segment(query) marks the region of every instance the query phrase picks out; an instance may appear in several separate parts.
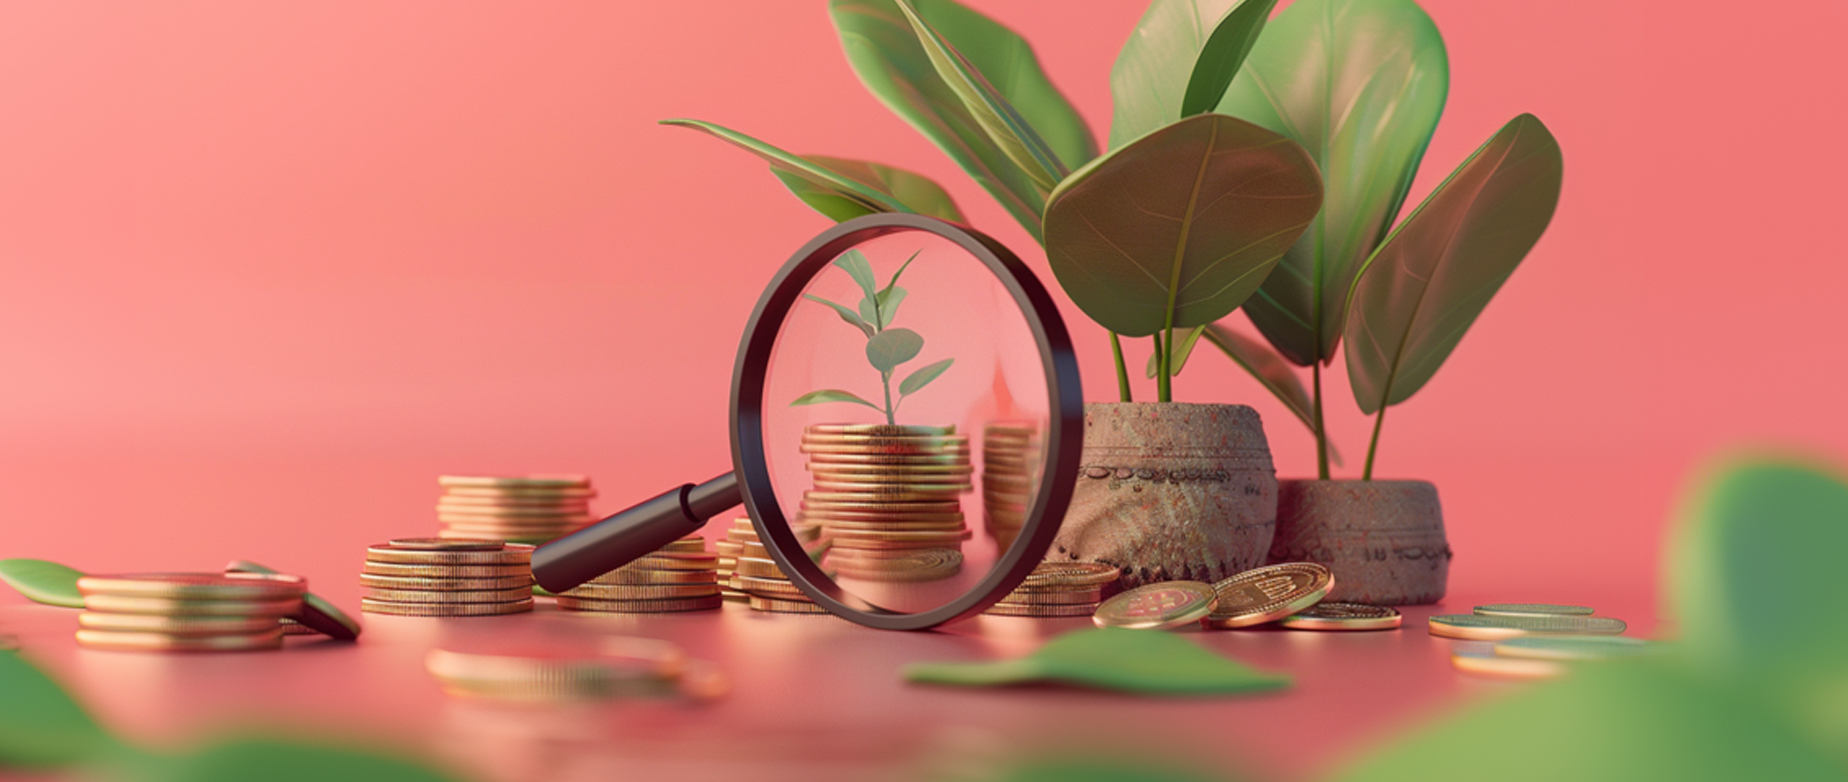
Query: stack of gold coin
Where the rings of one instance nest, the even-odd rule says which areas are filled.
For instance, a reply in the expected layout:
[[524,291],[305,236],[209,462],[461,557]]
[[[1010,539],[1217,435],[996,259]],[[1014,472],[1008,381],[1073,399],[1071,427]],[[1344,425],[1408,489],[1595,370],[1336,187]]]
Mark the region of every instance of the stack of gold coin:
[[[727,542],[735,545],[738,552],[737,567],[726,583],[730,589],[744,595],[744,600],[753,610],[782,613],[827,613],[788,579],[763,543],[748,519],[742,519],[728,534]],[[798,540],[809,547],[811,557],[822,557],[828,550],[827,544],[821,540],[822,529],[817,526],[807,525],[792,528]]]
[[600,613],[669,613],[717,609],[722,603],[717,573],[718,556],[708,551],[703,537],[696,534],[675,541],[657,551],[556,596],[557,605],[563,610]]
[[1030,422],[997,422],[984,426],[982,479],[984,516],[987,534],[996,541],[998,550],[1004,551],[1009,548],[1023,526],[1037,483],[1040,444],[1038,427]]
[[717,580],[720,586],[722,599],[737,602],[748,602],[748,595],[732,586],[736,572],[738,562],[745,541],[756,541],[757,537],[751,520],[747,517],[734,518],[733,527],[727,531],[726,538],[715,542],[715,548],[718,555]]
[[1121,573],[1117,567],[1095,562],[1062,562],[1046,561],[1037,566],[1015,590],[984,612],[990,615],[1036,617],[1090,617],[1118,582]]
[[362,610],[367,613],[435,617],[493,616],[532,611],[533,606],[531,564],[533,546],[492,540],[408,538],[370,546],[360,582],[368,591],[362,599]]
[[437,504],[438,521],[443,526],[439,537],[460,539],[491,540],[531,544],[541,544],[581,529],[593,520],[588,503],[595,494],[587,477],[571,475],[550,476],[537,475],[524,477],[441,476],[437,481],[444,491]]
[[812,489],[805,492],[797,522],[822,526],[836,557],[860,561],[904,557],[931,550],[961,553],[962,542],[971,537],[959,498],[973,489],[969,480],[972,473],[968,436],[956,434],[953,426],[938,427],[886,425],[817,424],[807,427],[801,445],[814,480]]
[[186,652],[246,651],[281,648],[283,634],[280,618],[300,611],[307,581],[293,575],[166,573],[80,577],[77,585],[84,598],[85,610],[80,615],[76,641],[85,648],[127,651]]

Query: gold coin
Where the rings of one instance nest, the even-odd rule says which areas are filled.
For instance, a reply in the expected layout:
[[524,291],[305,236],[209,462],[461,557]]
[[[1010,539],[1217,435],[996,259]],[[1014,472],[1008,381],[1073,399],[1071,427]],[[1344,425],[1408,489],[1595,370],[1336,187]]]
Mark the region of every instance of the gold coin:
[[1225,579],[1214,585],[1217,595],[1217,606],[1207,621],[1208,626],[1225,629],[1231,629],[1254,626],[1284,619],[1314,605],[1327,595],[1334,585],[1334,576],[1327,567],[1314,563],[1283,563],[1248,570]]
[[714,544],[715,551],[721,558],[728,557],[736,557],[742,552],[745,542],[740,542],[727,540],[725,541],[719,541]]
[[829,558],[830,564],[843,570],[895,572],[930,571],[945,571],[954,572],[960,569],[964,559],[962,552],[946,549],[929,549],[921,551],[886,557],[873,557],[849,555]]
[[500,551],[503,543],[493,540],[476,540],[433,538],[397,538],[389,541],[386,545],[400,549],[436,551]]
[[864,481],[841,481],[816,479],[813,484],[813,493],[834,496],[847,495],[857,502],[916,501],[957,502],[960,507],[960,496],[972,492],[974,488],[972,484],[936,483],[905,484]]
[[845,492],[824,492],[806,491],[799,507],[804,510],[823,511],[834,510],[852,512],[867,512],[914,515],[952,513],[960,511],[962,506],[960,500],[923,499],[907,498],[900,496],[881,497]]
[[969,455],[965,453],[921,454],[896,455],[892,454],[864,454],[810,453],[807,458],[812,470],[814,465],[877,465],[900,466],[926,466],[931,465],[960,466],[969,465]]
[[444,591],[493,590],[512,589],[531,586],[533,582],[532,576],[528,573],[518,575],[487,578],[439,578],[371,575],[362,573],[360,581],[362,586],[386,589],[429,590]]
[[78,626],[86,629],[135,633],[156,633],[173,636],[210,635],[244,635],[264,633],[279,628],[279,618],[273,615],[263,616],[171,616],[155,614],[121,614],[87,611],[78,614]]
[[538,475],[514,477],[460,476],[443,475],[438,478],[439,485],[445,487],[502,488],[584,488],[589,486],[589,478],[581,475]]
[[833,441],[804,438],[798,447],[801,453],[812,455],[867,455],[918,456],[951,455],[966,456],[972,452],[968,441],[930,440],[899,441],[895,440]]
[[664,552],[691,553],[707,553],[706,542],[703,537],[684,538],[670,542],[658,550]]
[[320,635],[319,631],[305,625],[291,621],[284,620],[280,626],[281,631],[284,636]]
[[751,594],[748,599],[748,603],[752,610],[777,613],[812,614],[826,614],[830,612],[816,603],[805,601],[771,598]]
[[508,507],[489,505],[453,505],[439,503],[435,508],[440,519],[453,518],[460,520],[489,519],[507,519],[548,521],[563,518],[586,518],[590,515],[586,509],[529,506]]
[[781,571],[773,560],[754,558],[740,558],[735,573],[741,577],[753,577],[783,579],[787,580],[787,576]]
[[996,603],[982,613],[989,615],[1002,616],[1047,618],[1066,617],[1092,617],[1100,607],[1092,604],[1064,605],[1045,605]]
[[1569,616],[1484,616],[1468,614],[1431,616],[1429,620],[1429,631],[1431,635],[1468,640],[1497,641],[1536,633],[1565,634],[1616,635],[1624,632],[1628,626],[1620,620],[1601,617]]
[[531,500],[581,500],[597,496],[597,492],[594,488],[565,486],[557,487],[499,487],[477,486],[451,486],[446,488],[443,497],[454,498],[471,498]]
[[1529,603],[1506,603],[1476,606],[1472,612],[1478,615],[1495,616],[1587,616],[1595,613],[1594,608],[1582,606]]
[[84,600],[86,610],[111,613],[154,614],[177,616],[260,616],[279,617],[300,612],[302,603],[300,597],[275,600],[256,601],[207,599],[201,600],[110,595],[85,595]]
[[676,584],[620,585],[588,583],[559,594],[566,597],[613,600],[642,600],[701,597],[719,594],[719,588],[715,582],[700,584]]
[[445,494],[438,498],[438,509],[450,508],[461,509],[479,507],[501,509],[530,508],[543,510],[552,509],[572,509],[583,511],[588,510],[589,498],[579,497],[515,495],[484,496]]
[[859,432],[827,432],[805,431],[802,437],[803,441],[818,442],[857,442],[890,443],[922,442],[926,443],[947,442],[969,442],[969,434],[882,433],[878,434]]
[[878,424],[811,424],[805,428],[805,432],[813,434],[833,434],[891,436],[941,436],[955,434],[955,426],[933,426]]
[[123,632],[94,629],[80,629],[76,631],[76,642],[85,648],[118,651],[167,652],[225,652],[279,649],[282,643],[282,630],[277,626],[262,632],[246,634],[216,635],[171,635],[154,632]]
[[738,582],[741,591],[751,594],[792,599],[809,600],[806,594],[791,582],[785,579],[776,579],[757,577],[739,577]]
[[298,599],[306,590],[306,581],[300,577],[280,574],[224,573],[151,573],[119,575],[88,575],[78,578],[77,587],[84,596],[105,595],[132,597],[156,597],[180,600],[271,600]]
[[1100,605],[1092,619],[1099,627],[1124,627],[1136,629],[1168,629],[1202,619],[1212,612],[1218,599],[1214,586],[1192,581],[1170,581],[1146,585],[1120,593]]
[[387,543],[368,547],[367,558],[370,562],[431,565],[529,565],[534,546],[496,542],[501,550],[432,550],[400,548]]
[[1392,608],[1340,602],[1322,602],[1279,621],[1281,626],[1295,630],[1326,631],[1368,631],[1398,629],[1401,625],[1402,617],[1398,611]]
[[514,602],[484,603],[412,603],[388,601],[362,596],[362,608],[363,612],[394,615],[436,617],[457,617],[503,615],[532,611],[533,606],[532,598]]
[[491,697],[496,699],[552,702],[613,697],[621,695],[656,695],[680,673],[685,659],[652,661],[637,660],[629,664],[603,656],[469,654],[437,649],[426,655],[426,668],[444,687],[448,694]]
[[857,541],[872,542],[902,542],[933,543],[943,545],[952,545],[972,538],[972,532],[966,528],[951,530],[921,530],[917,531],[901,530],[875,530],[836,528],[829,530],[830,539],[834,545],[852,547],[851,542]]
[[969,481],[974,471],[972,465],[962,464],[915,465],[848,464],[811,463],[806,465],[816,480],[859,482],[864,481],[891,483],[917,482],[962,484]]
[[[363,630],[360,624],[333,604],[311,592],[303,592],[300,611],[283,619],[285,634],[298,634],[288,629],[292,624],[306,627],[309,631],[340,640],[355,640]],[[233,560],[223,568],[228,573],[253,573],[272,574],[276,571],[260,564],[245,560]]]
[[833,551],[840,552],[846,557],[861,552],[906,552],[930,550],[960,550],[960,542],[955,541],[945,542],[933,540],[923,541],[898,541],[855,539],[843,539],[834,541]]
[[969,529],[964,520],[947,521],[918,522],[904,521],[874,522],[828,522],[822,525],[828,535],[833,536],[845,533],[878,532],[926,532],[961,533]]
[[820,524],[835,522],[890,522],[894,521],[931,522],[960,522],[967,518],[961,513],[909,513],[905,514],[827,510],[805,510],[799,516],[798,521]]
[[1116,583],[1120,577],[1120,571],[1117,567],[1095,562],[1057,562],[1047,561],[1039,564],[1021,583],[1021,588],[1034,588],[1064,586],[1101,586]]
[[709,596],[698,597],[658,599],[615,600],[580,598],[560,595],[557,599],[558,606],[565,610],[606,613],[672,613],[710,610],[722,607],[723,599],[715,593]]
[[1565,661],[1605,659],[1651,653],[1659,651],[1657,645],[1648,641],[1618,636],[1545,636],[1541,635],[1514,638],[1495,643],[1494,652],[1502,656]]
[[636,559],[625,567],[644,570],[711,570],[717,565],[717,555],[710,553],[680,552],[656,552]]
[[506,603],[532,599],[531,585],[516,588],[491,590],[419,590],[368,588],[366,597],[373,600],[397,603],[441,603],[445,604],[468,603]]
[[588,584],[625,585],[712,584],[717,582],[713,570],[647,570],[622,567],[591,579]]
[[[566,534],[569,530],[564,530],[556,533],[539,535],[528,533],[497,535],[493,538],[509,544],[542,545]],[[477,539],[481,537],[481,533],[471,532],[453,532],[445,530],[442,535],[454,535],[458,537]]]
[[1499,656],[1491,651],[1483,651],[1475,649],[1455,649],[1452,655],[1453,668],[1470,673],[1501,678],[1536,679],[1554,678],[1563,675],[1567,668],[1557,661]]
[[1090,588],[1076,591],[1030,591],[1026,592],[1016,591],[1002,598],[999,602],[1014,604],[1044,605],[1079,604],[1098,604],[1103,598],[1103,590],[1099,588]]

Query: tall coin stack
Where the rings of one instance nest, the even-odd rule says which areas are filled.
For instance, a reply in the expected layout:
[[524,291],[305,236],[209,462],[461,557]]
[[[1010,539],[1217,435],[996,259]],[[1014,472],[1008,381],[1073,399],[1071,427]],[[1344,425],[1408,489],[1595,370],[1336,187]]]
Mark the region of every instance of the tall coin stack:
[[717,572],[718,557],[706,549],[704,538],[695,534],[675,541],[660,549],[557,596],[557,605],[563,610],[599,613],[669,613],[717,609],[722,603]]
[[[807,427],[801,445],[814,480],[812,489],[804,493],[799,521],[819,525],[832,545],[830,562],[855,565],[864,578],[880,580],[883,560],[904,559],[924,551],[951,552],[960,558],[962,542],[972,537],[961,508],[961,495],[972,490],[968,435],[956,435],[954,427],[818,424]],[[909,568],[892,572],[915,575]]]
[[80,577],[77,585],[84,598],[85,610],[80,615],[76,641],[85,648],[125,651],[184,652],[213,652],[276,649],[282,647],[281,617],[299,611],[307,582],[299,577],[282,575],[170,573]]
[[1023,526],[1032,498],[1037,489],[1036,480],[1040,445],[1038,427],[1030,422],[998,422],[985,425],[983,439],[983,507],[987,534],[995,540],[999,551],[1007,551]]
[[444,492],[437,504],[438,519],[442,527],[440,538],[492,540],[539,545],[581,529],[593,520],[588,503],[595,492],[586,476],[537,476],[522,477],[440,476],[438,481]]
[[1121,577],[1118,567],[1092,562],[1047,562],[1039,564],[1014,591],[983,613],[991,615],[1030,617],[1091,617]]
[[362,610],[368,613],[433,617],[460,617],[505,615],[533,610],[531,563],[534,546],[485,540],[411,538],[394,540],[369,547],[360,583],[368,590],[362,598]]
[[[753,610],[780,613],[828,613],[789,580],[762,542],[749,518],[736,520],[733,529],[727,532],[727,542],[739,550],[736,569],[726,585],[744,595]],[[792,527],[798,539],[809,549],[811,557],[821,557],[828,549],[826,543],[820,539],[822,528],[810,525]]]

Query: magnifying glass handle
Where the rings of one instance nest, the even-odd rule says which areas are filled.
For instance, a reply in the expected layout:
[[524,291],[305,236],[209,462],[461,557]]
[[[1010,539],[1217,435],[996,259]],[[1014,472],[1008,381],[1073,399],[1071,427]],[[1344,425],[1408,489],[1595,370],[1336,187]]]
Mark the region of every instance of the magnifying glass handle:
[[711,517],[743,502],[735,473],[728,472],[699,485],[688,483],[613,515],[579,531],[537,548],[532,557],[532,573],[540,586],[554,593],[568,590],[662,548],[669,543],[699,530]]

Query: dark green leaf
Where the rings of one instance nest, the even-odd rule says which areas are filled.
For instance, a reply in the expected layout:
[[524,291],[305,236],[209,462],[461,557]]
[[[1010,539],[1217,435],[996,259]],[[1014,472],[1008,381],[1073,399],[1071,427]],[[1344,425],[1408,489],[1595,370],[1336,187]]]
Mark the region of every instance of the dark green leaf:
[[14,652],[0,652],[0,768],[53,768],[81,762],[111,745],[113,740],[78,703],[47,675]]
[[1043,192],[1049,192],[1070,170],[999,91],[951,44],[918,13],[911,0],[894,0],[912,27],[937,73],[963,103],[970,114],[989,137]]
[[1165,695],[1199,695],[1276,690],[1290,686],[1290,678],[1259,672],[1203,649],[1176,634],[1120,628],[1093,628],[1073,631],[1051,640],[1028,657],[1000,662],[920,664],[908,665],[903,672],[906,681],[964,686],[998,686],[1044,681],[1054,681],[1096,688]]
[[876,297],[876,283],[870,263],[863,253],[857,249],[851,249],[844,252],[833,261],[834,265],[846,271],[860,288],[864,296],[869,299]]
[[866,355],[872,366],[882,372],[891,372],[899,365],[916,357],[923,347],[923,338],[914,331],[903,328],[894,328],[882,331],[869,339],[866,348]]
[[35,559],[0,559],[0,578],[27,598],[40,603],[65,607],[80,608],[84,607],[82,596],[77,587],[77,580],[85,574],[61,564]]
[[1390,235],[1356,280],[1351,298],[1346,357],[1351,387],[1363,412],[1370,414],[1408,399],[1433,376],[1489,301],[1535,244],[1549,223],[1559,198],[1564,162],[1557,142],[1538,118],[1525,114],[1512,120],[1470,157]]
[[1109,136],[1109,149],[1114,149],[1182,118],[1181,106],[1202,49],[1220,21],[1241,0],[1153,0],[1119,52],[1110,74],[1113,112]]
[[[890,196],[909,211],[955,222],[965,221],[949,195],[933,181],[916,173],[872,162],[804,154],[804,160]],[[772,172],[792,193],[819,212],[839,222],[886,210],[871,208],[861,199],[856,198],[831,185],[820,185],[802,176],[772,167]]]
[[883,408],[865,400],[854,394],[842,390],[826,389],[812,392],[803,395],[790,403],[790,407],[804,406],[823,403],[842,402],[858,404],[883,412]]
[[1448,80],[1447,56],[1437,28],[1413,0],[1298,0],[1269,23],[1216,110],[1263,125],[1300,143],[1314,160],[1328,187],[1322,211],[1245,308],[1255,325],[1286,357],[1300,365],[1332,360],[1343,333],[1346,298],[1355,275],[1392,226],[1444,106]]
[[804,298],[827,306],[834,310],[843,321],[859,329],[870,339],[877,331],[862,319],[860,315],[842,305],[811,294],[804,294]]
[[1181,107],[1181,117],[1214,111],[1259,37],[1277,0],[1244,0],[1220,21],[1202,49],[1189,78]]
[[882,306],[884,301],[896,287],[903,273],[922,251],[921,249],[912,254],[894,273],[885,287],[880,290],[879,296]]
[[[1194,347],[1201,337],[1206,327],[1198,326],[1177,335],[1178,349],[1174,351],[1171,360],[1171,372],[1172,376],[1178,376],[1189,358]],[[1147,365],[1146,374],[1151,379],[1156,377],[1159,371],[1159,352],[1152,352]]]
[[[851,67],[874,96],[936,144],[997,199],[1037,240],[1045,195],[993,142],[938,73],[903,13],[892,0],[831,0],[830,11]],[[1077,167],[1096,155],[1095,141],[1080,115],[1050,83],[1024,39],[984,16],[950,0],[917,0],[913,6],[949,44],[965,55],[976,71],[982,72],[1068,167]]]
[[[1254,378],[1284,405],[1313,434],[1315,429],[1312,399],[1293,368],[1285,358],[1263,343],[1216,323],[1206,326],[1205,337]],[[1333,441],[1326,443],[1330,461],[1338,467],[1344,463]]]
[[[839,199],[855,204],[868,212],[907,212],[912,211],[894,197],[790,153],[719,125],[691,119],[668,119],[660,122],[664,125],[686,127],[705,132],[759,156],[771,164],[773,171],[801,179]],[[839,211],[840,206],[831,206],[832,210]]]
[[921,389],[938,377],[953,364],[954,359],[944,359],[923,367],[913,372],[902,381],[899,388],[901,396],[907,396]]
[[1085,313],[1111,332],[1129,336],[1150,336],[1166,327],[1189,328],[1224,318],[1257,289],[1283,252],[1309,224],[1320,204],[1321,187],[1314,166],[1299,146],[1268,130],[1230,117],[1210,114],[1179,120],[1095,161],[1062,182],[1048,203],[1045,236],[1049,262],[1063,289]]

